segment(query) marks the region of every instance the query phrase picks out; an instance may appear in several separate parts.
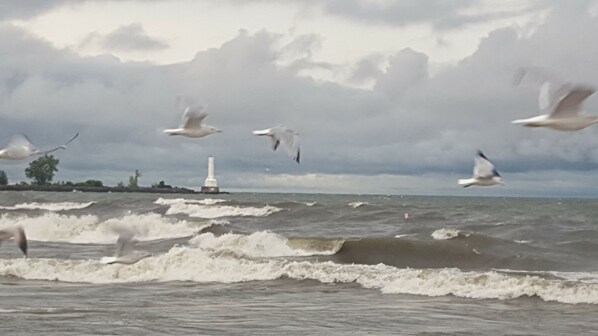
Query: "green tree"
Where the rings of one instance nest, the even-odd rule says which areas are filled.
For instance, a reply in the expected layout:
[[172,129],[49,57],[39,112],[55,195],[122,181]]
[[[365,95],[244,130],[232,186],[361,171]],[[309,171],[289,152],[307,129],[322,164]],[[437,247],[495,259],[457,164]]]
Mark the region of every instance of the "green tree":
[[167,184],[162,180],[158,183],[152,184],[151,188],[172,188],[172,186]]
[[2,170],[0,170],[0,185],[7,185],[8,183],[8,179],[6,173]]
[[140,174],[139,170],[135,170],[134,175],[129,177],[129,182],[128,187],[131,188],[137,188],[138,186],[138,180],[140,176],[141,178],[141,172]]
[[88,180],[83,183],[81,183],[82,186],[97,187],[103,187],[103,182],[98,180],[90,180],[92,179]]
[[55,172],[59,171],[57,167],[59,160],[52,155],[47,155],[47,154],[31,162],[28,168],[25,169],[25,173],[28,178],[32,179],[32,183],[38,185],[45,185],[52,181]]

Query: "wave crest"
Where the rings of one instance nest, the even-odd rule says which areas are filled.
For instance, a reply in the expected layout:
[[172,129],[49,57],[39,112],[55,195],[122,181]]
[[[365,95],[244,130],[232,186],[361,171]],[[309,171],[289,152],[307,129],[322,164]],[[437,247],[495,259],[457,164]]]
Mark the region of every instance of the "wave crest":
[[538,276],[522,276],[502,274],[493,271],[483,272],[465,272],[454,268],[436,269],[401,269],[380,264],[376,265],[344,265],[328,262],[289,261],[278,259],[252,259],[231,257],[225,254],[217,257],[202,249],[189,247],[174,247],[165,254],[149,257],[133,265],[104,265],[95,260],[25,259],[21,258],[0,260],[0,276],[13,276],[25,279],[48,280],[56,280],[69,282],[112,283],[158,281],[176,281],[219,282],[226,283],[287,278],[300,280],[309,279],[327,283],[356,283],[366,288],[379,290],[383,293],[434,296],[452,295],[466,298],[507,300],[522,297],[538,297],[545,301],[553,301],[572,304],[598,304],[598,283],[583,283],[542,278]]
[[0,209],[7,210],[38,210],[59,211],[72,210],[83,209],[89,207],[96,202],[90,202],[83,203],[71,202],[67,202],[45,203],[40,203],[36,202],[28,203],[23,203],[17,204],[13,206],[0,206]]
[[210,222],[192,222],[165,217],[159,214],[152,213],[139,215],[130,215],[104,220],[100,220],[97,216],[91,215],[76,216],[72,215],[63,215],[55,213],[47,213],[41,216],[33,217],[20,216],[16,217],[4,215],[0,217],[0,227],[6,227],[20,224],[25,230],[30,240],[76,243],[86,243],[103,244],[114,243],[116,236],[112,229],[116,226],[127,226],[136,234],[136,238],[142,241],[190,236],[205,226],[209,226]]
[[208,198],[200,200],[192,199],[174,198],[176,199],[163,198],[159,197],[154,203],[154,204],[163,205],[170,205],[183,203],[192,204],[196,204],[211,205],[219,203],[226,202],[226,200],[222,199],[214,199]]
[[347,204],[351,207],[355,209],[363,206],[369,205],[369,203],[367,202],[350,202],[352,203]]
[[431,235],[433,239],[438,240],[447,240],[455,238],[460,238],[469,237],[471,233],[465,233],[460,231],[460,230],[452,228],[444,228],[436,230],[431,234]]
[[169,205],[166,215],[182,214],[190,216],[188,217],[205,218],[236,217],[245,216],[264,217],[276,212],[280,211],[283,209],[268,205],[261,207],[245,207],[226,205],[214,205],[224,200],[213,200],[206,203],[205,200],[190,200],[180,198],[176,199],[159,199],[154,203],[158,204]]
[[267,231],[260,231],[249,235],[234,234],[230,233],[217,236],[211,233],[202,234],[195,237],[189,241],[191,245],[202,249],[221,252],[225,251],[244,256],[255,257],[273,257],[296,256],[331,255],[337,252],[342,245],[342,241],[337,242],[331,241],[327,244],[321,244],[309,243],[313,240],[303,240],[297,239],[291,240],[278,234]]

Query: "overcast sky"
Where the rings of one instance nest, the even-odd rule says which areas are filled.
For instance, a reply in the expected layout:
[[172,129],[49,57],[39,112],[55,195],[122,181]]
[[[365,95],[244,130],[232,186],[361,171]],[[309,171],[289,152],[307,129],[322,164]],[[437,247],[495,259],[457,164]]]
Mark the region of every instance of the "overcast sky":
[[[513,86],[513,78],[520,67],[537,66],[570,81],[598,85],[598,1],[555,1],[333,0],[325,1],[291,0],[120,1],[68,0],[34,1],[2,0],[0,8],[0,148],[7,144],[14,134],[25,133],[41,149],[57,146],[79,131],[81,136],[64,151],[54,153],[61,161],[54,181],[102,180],[107,186],[127,181],[136,168],[143,173],[139,184],[147,186],[162,180],[171,185],[199,188],[206,176],[208,154],[216,157],[216,177],[223,190],[443,195],[548,196],[598,196],[598,125],[573,133],[542,129],[528,129],[509,121],[538,115],[537,90]],[[161,134],[163,129],[179,126],[183,109],[177,105],[177,96],[208,105],[206,123],[224,131],[198,140]],[[297,164],[281,150],[273,153],[268,140],[251,134],[251,130],[267,128],[281,123],[301,134],[301,164]],[[501,173],[506,186],[459,188],[455,180],[471,176],[476,149],[481,149]],[[11,183],[28,180],[23,173],[31,160],[0,162]],[[598,95],[591,96],[583,105],[588,113],[598,114]]]

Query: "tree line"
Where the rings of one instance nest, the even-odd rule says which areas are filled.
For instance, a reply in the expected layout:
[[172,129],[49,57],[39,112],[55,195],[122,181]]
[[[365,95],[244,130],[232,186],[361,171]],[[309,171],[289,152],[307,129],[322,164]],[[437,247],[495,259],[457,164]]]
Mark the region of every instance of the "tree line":
[[[53,184],[52,181],[58,169],[59,160],[52,155],[47,154],[31,162],[25,170],[26,177],[30,179],[32,185],[44,186],[53,185],[79,187],[105,187],[102,181],[90,179],[84,182],[65,182],[63,181]],[[134,174],[129,177],[128,185],[125,186],[124,182],[119,182],[117,187],[122,187],[135,188],[139,187],[139,179],[141,176],[140,170],[135,170]],[[4,170],[0,170],[0,186],[5,186],[9,184],[8,177]],[[151,188],[171,188],[173,187],[160,180],[160,182],[152,184]],[[19,184],[26,184],[24,181]]]

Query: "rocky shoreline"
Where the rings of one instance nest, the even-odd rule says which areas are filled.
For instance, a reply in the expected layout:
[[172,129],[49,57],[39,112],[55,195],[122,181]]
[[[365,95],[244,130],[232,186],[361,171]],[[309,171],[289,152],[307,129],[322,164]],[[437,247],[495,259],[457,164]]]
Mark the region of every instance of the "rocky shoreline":
[[[104,186],[100,187],[90,186],[78,186],[56,185],[7,185],[3,186],[0,186],[0,191],[40,191],[63,192],[123,192],[152,193],[175,194],[201,194],[201,192],[192,189],[176,187],[166,188],[138,187],[112,187]],[[228,192],[218,192],[225,195]]]

